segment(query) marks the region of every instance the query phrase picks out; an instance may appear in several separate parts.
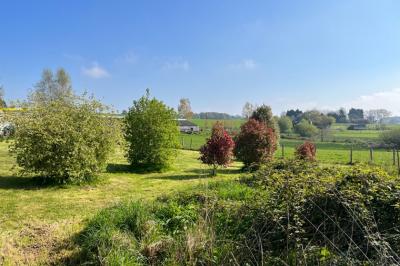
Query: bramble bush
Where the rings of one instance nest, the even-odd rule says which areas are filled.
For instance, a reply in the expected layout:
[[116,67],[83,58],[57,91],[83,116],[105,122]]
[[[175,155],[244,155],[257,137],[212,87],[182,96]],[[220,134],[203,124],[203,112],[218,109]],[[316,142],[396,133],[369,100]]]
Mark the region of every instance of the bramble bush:
[[256,166],[262,163],[270,161],[273,157],[273,155],[277,148],[277,139],[274,130],[268,127],[265,123],[258,121],[254,119],[250,119],[242,125],[240,133],[236,136],[235,141],[236,145],[235,146],[234,153],[237,159],[243,162],[246,168]]
[[216,122],[212,129],[211,137],[207,140],[206,144],[201,147],[200,150],[201,157],[199,159],[204,163],[213,166],[212,175],[216,175],[216,171],[218,166],[222,166],[224,167],[228,166],[231,162],[233,154],[233,151],[235,144],[233,140],[230,136],[224,129],[222,122]]
[[400,222],[400,184],[398,179],[390,176],[379,168],[364,165],[348,167],[320,167],[317,163],[301,160],[277,160],[264,165],[257,172],[245,176],[239,181],[226,181],[214,182],[172,195],[161,197],[151,204],[135,203],[122,204],[103,211],[90,222],[79,239],[83,251],[82,262],[97,264],[101,263],[112,265],[122,261],[127,264],[150,265],[351,265],[398,265],[400,261],[400,232],[398,226]]
[[12,122],[15,126],[14,141],[10,148],[11,153],[16,157],[16,161],[23,173],[39,175],[42,180],[58,183],[64,183],[68,182],[77,183],[89,180],[102,170],[119,134],[119,128],[115,119],[102,114],[108,109],[99,102],[91,98],[79,97],[70,97],[68,102],[61,98],[33,105],[14,117]]
[[296,147],[295,153],[295,157],[298,159],[303,160],[315,161],[316,159],[316,147],[314,143],[306,141],[302,144]]
[[128,160],[133,167],[145,168],[147,170],[161,170],[170,167],[177,154],[176,150],[179,146],[178,138],[179,132],[177,124],[175,120],[176,114],[174,110],[168,107],[162,102],[154,98],[150,99],[149,91],[147,90],[146,95],[142,97],[138,100],[133,102],[133,106],[129,110],[126,115],[124,121],[124,134],[127,145],[127,156]]

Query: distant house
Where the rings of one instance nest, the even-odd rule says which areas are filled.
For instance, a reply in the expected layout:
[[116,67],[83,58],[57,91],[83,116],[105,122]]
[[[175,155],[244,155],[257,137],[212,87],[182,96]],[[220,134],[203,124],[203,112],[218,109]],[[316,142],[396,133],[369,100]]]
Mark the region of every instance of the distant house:
[[365,130],[367,129],[366,124],[354,124],[352,125],[351,125],[346,129],[351,130]]
[[200,127],[194,123],[188,120],[184,119],[177,119],[178,126],[180,130],[180,132],[189,133],[199,133],[200,131]]

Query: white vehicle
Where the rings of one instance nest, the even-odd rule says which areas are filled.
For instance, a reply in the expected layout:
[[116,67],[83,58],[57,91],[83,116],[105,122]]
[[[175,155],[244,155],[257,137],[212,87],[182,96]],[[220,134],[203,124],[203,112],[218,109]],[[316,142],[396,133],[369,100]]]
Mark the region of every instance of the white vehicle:
[[11,123],[7,122],[0,124],[0,137],[7,137],[11,136],[14,131],[14,127]]

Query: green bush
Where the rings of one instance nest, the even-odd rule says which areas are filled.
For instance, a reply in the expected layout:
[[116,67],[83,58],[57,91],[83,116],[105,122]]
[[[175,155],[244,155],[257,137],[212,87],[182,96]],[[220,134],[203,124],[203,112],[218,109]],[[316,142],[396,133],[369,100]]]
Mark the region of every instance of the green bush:
[[11,146],[10,150],[15,157],[18,165],[24,173],[39,175],[45,181],[60,183],[70,182],[77,183],[90,179],[102,170],[106,162],[108,156],[112,150],[118,133],[116,123],[113,119],[101,114],[106,108],[96,100],[83,98],[76,98],[72,101],[55,100],[40,104],[33,105],[12,119],[15,126],[15,140]]
[[285,133],[290,133],[292,131],[293,127],[292,119],[290,117],[286,116],[283,116],[278,119],[278,123],[280,130],[280,132]]
[[394,147],[397,149],[400,149],[400,128],[394,128],[396,129],[389,130],[384,132],[380,134],[380,138],[383,143],[389,146]]
[[168,107],[162,102],[154,98],[152,99],[149,98],[149,93],[147,90],[147,94],[138,100],[133,102],[133,106],[129,110],[124,120],[125,128],[124,132],[125,138],[128,144],[127,157],[132,166],[137,167],[144,167],[149,169],[160,170],[169,167],[177,155],[177,149],[179,145],[178,139],[179,133],[176,121],[175,120],[176,114],[173,109]]
[[300,136],[309,138],[314,137],[317,133],[318,135],[318,131],[317,127],[316,127],[309,122],[307,120],[303,119],[296,125],[295,126],[295,132],[299,134]]

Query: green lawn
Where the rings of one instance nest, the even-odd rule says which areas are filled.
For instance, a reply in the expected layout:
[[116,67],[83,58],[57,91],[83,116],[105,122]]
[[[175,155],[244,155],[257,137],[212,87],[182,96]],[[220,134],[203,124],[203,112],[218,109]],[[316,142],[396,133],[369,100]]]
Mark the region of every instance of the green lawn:
[[17,176],[12,168],[14,161],[7,152],[7,143],[0,141],[0,264],[10,265],[45,264],[67,255],[75,249],[70,240],[72,236],[80,230],[85,219],[93,216],[99,210],[123,200],[134,199],[149,199],[178,190],[183,190],[201,183],[205,183],[213,179],[228,179],[240,176],[240,164],[236,163],[230,168],[221,170],[218,177],[212,178],[208,177],[209,169],[198,161],[198,152],[192,151],[180,151],[173,170],[163,173],[140,174],[127,171],[127,163],[123,157],[122,153],[117,153],[110,161],[107,172],[102,173],[99,177],[102,181],[95,184],[79,186],[54,186],[46,187],[37,185],[29,178]]

